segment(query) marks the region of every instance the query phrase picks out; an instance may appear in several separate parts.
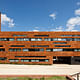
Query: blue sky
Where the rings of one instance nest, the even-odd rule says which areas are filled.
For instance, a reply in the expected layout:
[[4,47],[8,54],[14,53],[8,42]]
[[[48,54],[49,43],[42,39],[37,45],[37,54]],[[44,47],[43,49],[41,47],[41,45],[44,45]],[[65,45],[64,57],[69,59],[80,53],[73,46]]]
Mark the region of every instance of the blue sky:
[[75,31],[80,30],[80,0],[0,0],[0,10],[2,14],[2,31]]

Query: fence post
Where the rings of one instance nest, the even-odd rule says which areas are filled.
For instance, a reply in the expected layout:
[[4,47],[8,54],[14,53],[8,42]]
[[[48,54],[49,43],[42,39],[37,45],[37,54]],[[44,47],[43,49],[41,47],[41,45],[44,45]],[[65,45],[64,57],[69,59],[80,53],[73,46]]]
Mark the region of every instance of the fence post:
[[79,73],[77,73],[77,80],[79,80]]

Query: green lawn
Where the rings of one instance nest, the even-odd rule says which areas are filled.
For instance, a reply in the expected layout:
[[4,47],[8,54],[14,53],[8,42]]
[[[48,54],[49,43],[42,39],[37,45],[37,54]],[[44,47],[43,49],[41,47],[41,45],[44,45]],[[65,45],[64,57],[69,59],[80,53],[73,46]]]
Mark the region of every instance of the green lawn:
[[66,77],[58,76],[53,76],[55,77],[51,77],[44,79],[47,80],[67,80]]
[[35,78],[23,77],[12,77],[4,78],[0,78],[0,80],[67,80],[66,77],[58,76],[53,76],[55,77],[51,77],[45,78],[47,77],[43,78],[45,77],[39,78]]

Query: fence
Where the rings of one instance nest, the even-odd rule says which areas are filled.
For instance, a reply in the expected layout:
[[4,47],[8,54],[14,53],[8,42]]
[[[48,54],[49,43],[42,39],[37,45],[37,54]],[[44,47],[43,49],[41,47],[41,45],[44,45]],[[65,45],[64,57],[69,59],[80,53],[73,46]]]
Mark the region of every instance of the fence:
[[76,80],[80,80],[79,79],[80,72],[76,73],[70,76],[75,77],[76,77]]

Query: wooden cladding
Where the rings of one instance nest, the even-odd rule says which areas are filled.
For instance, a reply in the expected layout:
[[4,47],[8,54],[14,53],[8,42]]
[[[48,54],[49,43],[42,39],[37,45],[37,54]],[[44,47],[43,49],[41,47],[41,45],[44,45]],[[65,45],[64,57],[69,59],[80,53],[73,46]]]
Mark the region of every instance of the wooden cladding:
[[[33,64],[31,63],[40,64],[38,63],[43,64],[53,64],[53,56],[70,56],[68,57],[75,56],[80,56],[80,32],[0,32],[0,59],[1,63],[21,63],[28,64],[26,63]],[[60,36],[62,35],[66,35],[66,36]],[[74,35],[76,36],[72,36],[70,35]],[[71,36],[69,36],[67,35],[69,35]]]
[[36,37],[49,37],[49,35],[33,35]]

